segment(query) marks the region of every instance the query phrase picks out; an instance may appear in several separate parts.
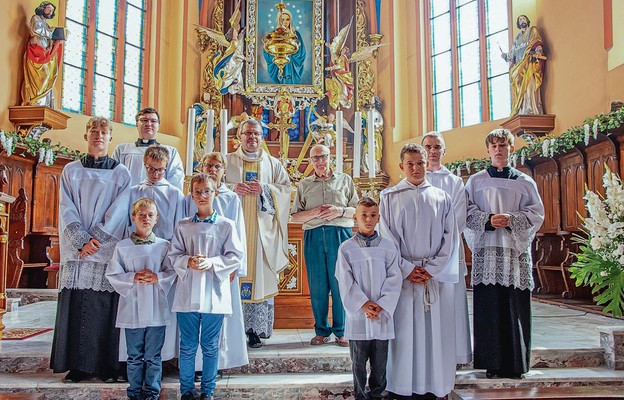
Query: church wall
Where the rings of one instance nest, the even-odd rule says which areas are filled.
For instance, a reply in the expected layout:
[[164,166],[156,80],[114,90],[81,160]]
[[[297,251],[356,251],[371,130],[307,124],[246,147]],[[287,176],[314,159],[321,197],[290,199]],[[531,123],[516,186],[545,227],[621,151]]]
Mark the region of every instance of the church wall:
[[[608,111],[610,103],[613,99],[624,97],[624,65],[609,70],[608,60],[610,56],[604,46],[603,25],[603,0],[512,0],[513,22],[519,14],[527,14],[534,25],[538,27],[546,43],[546,53],[548,57],[542,94],[546,113],[556,114],[554,134],[558,134],[582,122],[584,118]],[[398,155],[403,144],[410,141],[419,142],[426,126],[422,115],[418,121],[413,120],[413,111],[420,108],[423,104],[413,102],[414,96],[397,98],[398,91],[391,93],[391,81],[395,78],[391,64],[402,61],[395,58],[401,52],[391,47],[403,44],[413,49],[422,48],[416,35],[409,35],[408,39],[401,41],[386,40],[393,43],[380,50],[379,86],[384,98],[394,95],[394,103],[408,103],[406,107],[409,112],[404,112],[402,108],[384,108],[384,121],[396,121],[392,124],[387,124],[384,133],[384,163],[382,167],[391,177],[391,184],[396,183],[400,176],[398,165]],[[446,162],[469,158],[486,158],[484,139],[489,131],[499,126],[507,118],[443,132],[447,146]],[[397,13],[400,1],[382,3],[381,33],[387,38],[390,31],[393,13]],[[613,1],[614,47],[616,33],[615,26],[623,26],[624,15],[620,15],[620,5]],[[422,68],[410,66],[409,74],[419,76],[423,73]],[[517,140],[516,147],[522,147],[525,141]],[[395,88],[401,84],[398,80],[393,83]],[[394,53],[395,60],[386,59]],[[513,36],[518,32],[514,25]],[[404,130],[410,128],[406,137]]]
[[[146,105],[156,107],[161,115],[161,132],[158,137],[160,142],[178,147],[183,158],[185,154],[186,131],[187,127],[186,119],[187,109],[198,99],[200,80],[199,52],[196,48],[196,37],[193,26],[198,23],[197,0],[187,0],[172,2],[160,0],[152,0],[152,34],[150,51],[151,69],[147,81],[150,89]],[[4,82],[0,91],[0,128],[9,131],[15,129],[9,120],[9,106],[19,105],[22,79],[22,60],[28,37],[28,22],[41,0],[12,0],[0,15],[0,35],[4,38],[0,45],[0,76]],[[64,145],[83,151],[87,149],[83,135],[89,116],[63,111],[70,116],[67,129],[46,132],[42,138],[50,137],[53,143],[60,142]],[[109,147],[110,153],[117,144],[136,140],[136,127],[119,123],[113,123],[113,141]],[[60,3],[56,17],[49,24],[56,26],[63,23],[63,12],[58,12],[64,8],[65,0],[60,0],[53,3]],[[61,83],[59,79],[55,88],[55,102],[60,105],[60,95]],[[157,24],[157,10],[161,11],[161,21]],[[157,61],[157,54],[161,55]]]

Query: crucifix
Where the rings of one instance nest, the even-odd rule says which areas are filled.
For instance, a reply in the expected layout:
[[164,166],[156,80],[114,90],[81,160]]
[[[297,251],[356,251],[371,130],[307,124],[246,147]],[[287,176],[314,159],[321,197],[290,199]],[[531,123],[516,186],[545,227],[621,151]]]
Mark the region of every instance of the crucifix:
[[280,153],[280,158],[288,158],[289,138],[288,129],[293,129],[297,126],[290,122],[293,116],[289,115],[283,115],[279,112],[277,116],[277,121],[274,123],[269,123],[268,127],[272,129],[276,129],[279,131]]

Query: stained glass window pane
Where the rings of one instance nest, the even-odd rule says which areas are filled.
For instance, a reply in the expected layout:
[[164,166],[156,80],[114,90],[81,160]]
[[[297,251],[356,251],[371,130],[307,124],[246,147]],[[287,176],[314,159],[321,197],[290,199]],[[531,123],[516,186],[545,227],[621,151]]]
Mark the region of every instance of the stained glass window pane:
[[459,6],[466,4],[470,2],[475,2],[476,4],[476,1],[474,0],[456,0],[456,5]]
[[115,49],[116,40],[104,34],[96,34],[95,62],[96,66],[96,73],[102,75],[112,78],[114,75],[114,58],[116,54],[116,47]]
[[128,0],[128,4],[134,5],[135,7],[140,8],[144,8],[144,4],[143,0]]
[[124,85],[123,106],[123,111],[122,122],[128,124],[135,125],[136,123],[135,116],[139,110],[140,102],[139,93],[139,89],[136,87],[128,85]]
[[478,8],[478,2],[474,1],[458,8],[458,20],[457,24],[458,28],[458,45],[463,45],[479,38]]
[[143,21],[144,13],[139,9],[130,5],[127,7],[125,39],[127,43],[130,43],[138,47],[142,47],[142,43]]
[[460,100],[461,122],[462,127],[475,124],[482,122],[481,117],[481,95],[480,82],[477,82],[460,88]]
[[452,92],[450,89],[449,91],[437,94],[433,96],[434,116],[434,121],[435,129],[439,131],[443,131],[448,130],[453,128],[453,117],[452,96]]
[[452,52],[448,51],[438,55],[433,58],[433,94],[452,89],[451,88],[452,82],[452,74],[451,53]]
[[116,36],[117,32],[116,28],[117,16],[117,9],[116,0],[97,0],[97,22],[96,29],[101,32],[105,33],[111,36]]
[[450,50],[451,46],[451,34],[450,15],[448,13],[436,18],[431,21],[432,29],[431,35],[432,41],[432,49],[434,55],[438,54],[442,52]]
[[476,41],[459,48],[459,76],[460,74],[459,85],[465,85],[480,80],[480,66],[479,45],[479,41]]
[[511,100],[509,76],[510,75],[507,74],[489,79],[490,93],[490,119],[492,120],[504,118],[510,115],[511,109]]
[[506,73],[508,72],[508,64],[501,56],[501,49],[507,53],[508,31],[504,30],[487,38],[487,48],[488,70],[488,77],[494,76]]
[[67,39],[64,44],[64,56],[63,61],[77,67],[83,67],[85,62],[86,54],[85,49],[86,51],[87,32],[86,27],[69,20],[66,20],[66,27],[69,32]]
[[93,115],[105,117],[111,119],[113,118],[114,90],[114,80],[102,76],[96,75],[95,78],[93,96]]
[[[65,14],[66,12],[66,19],[70,19],[82,23],[86,23],[86,12],[87,8],[86,4],[86,0],[67,0]],[[58,14],[58,8],[57,10],[57,16]]]
[[141,68],[141,53],[140,49],[130,45],[126,44],[125,49],[124,74],[124,82],[136,86],[140,86]]
[[83,112],[83,94],[84,70],[64,63],[63,70],[62,100],[61,102],[62,108],[68,110],[76,112]]
[[500,31],[504,29],[508,29],[508,5],[506,0],[485,0],[486,20],[486,34],[489,35],[496,32]]
[[450,9],[449,0],[432,0],[431,3],[431,16],[432,18],[449,11]]

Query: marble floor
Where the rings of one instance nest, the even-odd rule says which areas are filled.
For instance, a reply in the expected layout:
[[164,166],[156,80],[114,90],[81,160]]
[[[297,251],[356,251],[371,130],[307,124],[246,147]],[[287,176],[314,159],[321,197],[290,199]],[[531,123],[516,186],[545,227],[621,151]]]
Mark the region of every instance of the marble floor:
[[[600,339],[597,327],[604,326],[624,326],[624,321],[554,305],[533,301],[533,326],[532,331],[533,349],[565,349],[596,348],[600,347]],[[277,329],[272,337],[265,341],[265,345],[259,349],[250,349],[250,356],[268,357],[282,354],[297,349],[299,354],[303,356],[314,353],[326,355],[337,354],[348,354],[349,349],[334,345],[310,346],[309,341],[314,335],[313,329]],[[54,328],[56,309],[56,301],[43,301],[35,303],[21,306],[15,311],[4,314],[3,323],[9,328],[24,328],[29,327]],[[51,331],[24,340],[8,341],[0,341],[0,356],[12,354],[49,355],[51,347],[53,332]]]

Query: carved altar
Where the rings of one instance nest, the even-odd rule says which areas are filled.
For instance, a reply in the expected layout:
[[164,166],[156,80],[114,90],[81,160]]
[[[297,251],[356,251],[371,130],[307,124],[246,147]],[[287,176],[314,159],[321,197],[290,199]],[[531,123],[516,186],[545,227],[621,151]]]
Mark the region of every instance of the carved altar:
[[[382,151],[383,119],[376,117],[370,121],[374,138],[368,139],[369,115],[380,116],[381,100],[377,97],[376,66],[377,51],[383,36],[378,31],[377,19],[374,2],[363,0],[323,0],[301,1],[258,0],[232,1],[217,0],[202,8],[199,19],[201,26],[196,29],[201,57],[202,82],[196,104],[195,161],[204,153],[225,147],[220,137],[226,132],[229,152],[238,146],[236,120],[244,113],[263,123],[265,142],[270,153],[280,159],[289,173],[293,185],[313,171],[307,160],[309,150],[314,144],[323,143],[329,146],[339,169],[353,175],[361,193],[375,197],[388,185],[388,177],[379,169]],[[299,224],[290,223],[288,228],[290,266],[282,273],[280,292],[275,301],[275,328],[312,327],[313,323],[303,252],[303,232]],[[376,160],[371,177],[365,151],[376,138],[374,152]],[[227,109],[228,121],[221,121],[221,109]],[[355,112],[361,113],[361,125],[355,126]],[[216,116],[214,122],[206,123],[207,114]],[[371,106],[377,111],[373,114],[367,114]],[[206,135],[212,135],[214,140],[206,140]],[[359,176],[359,170],[368,176]]]

